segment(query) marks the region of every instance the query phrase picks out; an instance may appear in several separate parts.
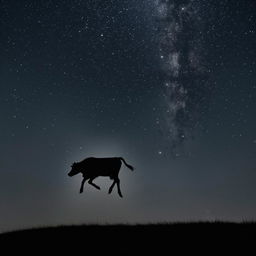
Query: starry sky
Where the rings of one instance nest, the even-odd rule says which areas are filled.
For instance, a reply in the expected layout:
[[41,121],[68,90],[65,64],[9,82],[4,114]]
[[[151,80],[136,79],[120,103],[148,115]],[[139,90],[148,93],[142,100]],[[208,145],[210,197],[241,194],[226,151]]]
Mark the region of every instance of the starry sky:
[[[91,223],[141,223],[159,221],[220,220],[255,220],[256,216],[256,116],[256,2],[252,0],[178,0],[94,0],[30,1],[0,0],[0,107],[1,111],[0,134],[0,231],[47,225]],[[71,178],[67,176],[73,162],[81,160],[88,156],[102,157],[121,156],[137,169],[133,172],[123,167],[120,173],[121,187],[124,197],[120,200],[115,189],[111,195],[106,194],[111,182],[106,178],[98,178],[94,182],[101,186],[101,192],[87,185],[83,194],[78,194],[82,177],[76,176]]]

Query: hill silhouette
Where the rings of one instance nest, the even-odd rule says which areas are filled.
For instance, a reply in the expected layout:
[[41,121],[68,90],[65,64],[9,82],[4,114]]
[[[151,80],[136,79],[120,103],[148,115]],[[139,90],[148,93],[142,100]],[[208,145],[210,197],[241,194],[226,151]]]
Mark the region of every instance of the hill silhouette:
[[[179,247],[182,250],[189,250],[190,246],[213,246],[212,250],[220,245],[233,250],[235,245],[242,245],[245,243],[254,243],[256,236],[256,224],[253,222],[235,223],[223,222],[195,222],[193,223],[167,223],[142,225],[93,225],[65,226],[38,228],[8,232],[0,234],[0,244],[9,245],[26,245],[30,248],[30,245],[37,245],[45,247],[49,246],[52,248],[67,248],[67,246],[76,247],[83,246],[88,249],[92,249],[98,252],[104,252],[108,248],[115,248],[119,247],[131,252],[136,248],[141,248],[145,251],[150,252],[151,248],[170,249]],[[14,247],[20,252],[20,246]]]

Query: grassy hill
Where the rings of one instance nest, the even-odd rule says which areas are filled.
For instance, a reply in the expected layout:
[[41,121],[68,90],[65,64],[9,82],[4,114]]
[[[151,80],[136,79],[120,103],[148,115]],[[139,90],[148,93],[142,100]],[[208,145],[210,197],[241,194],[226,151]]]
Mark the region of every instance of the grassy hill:
[[169,223],[142,225],[91,225],[69,226],[50,227],[34,229],[30,229],[4,233],[0,234],[0,244],[10,244],[14,245],[18,244],[27,245],[51,246],[57,248],[61,246],[65,248],[70,246],[76,248],[84,247],[86,250],[93,249],[97,252],[104,252],[109,248],[115,248],[120,247],[118,250],[132,251],[139,247],[145,250],[151,250],[150,248],[170,248],[178,247],[182,250],[188,250],[195,246],[209,245],[212,249],[218,246],[222,246],[234,248],[236,244],[253,243],[256,241],[256,224],[251,222],[238,223],[218,222],[200,222],[196,223]]

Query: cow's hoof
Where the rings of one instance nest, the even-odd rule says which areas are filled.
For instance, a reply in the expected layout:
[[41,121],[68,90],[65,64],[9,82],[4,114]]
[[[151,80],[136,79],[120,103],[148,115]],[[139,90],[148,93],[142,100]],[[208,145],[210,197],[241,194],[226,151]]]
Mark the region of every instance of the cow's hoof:
[[83,191],[81,190],[79,191],[80,195]]

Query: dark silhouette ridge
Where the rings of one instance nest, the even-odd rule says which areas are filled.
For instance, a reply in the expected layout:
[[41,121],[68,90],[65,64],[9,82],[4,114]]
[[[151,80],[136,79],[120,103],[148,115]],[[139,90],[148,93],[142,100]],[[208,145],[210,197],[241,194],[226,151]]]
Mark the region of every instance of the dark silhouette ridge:
[[109,177],[112,180],[114,180],[112,184],[109,189],[108,193],[110,194],[114,187],[116,183],[117,185],[118,193],[120,197],[123,197],[121,191],[120,184],[120,180],[118,176],[122,163],[123,162],[129,169],[133,171],[134,167],[126,163],[126,162],[122,157],[102,158],[101,158],[90,157],[85,159],[80,162],[76,162],[71,165],[72,168],[71,171],[67,174],[71,177],[79,173],[82,173],[83,177],[83,178],[80,189],[80,193],[84,192],[83,191],[85,180],[89,180],[88,183],[98,189],[100,189],[101,188],[94,183],[93,184],[93,180],[98,177],[101,176]]
[[[189,254],[184,255],[191,255],[192,250],[203,250],[205,256],[208,252],[216,249],[218,253],[223,252],[223,248],[228,248],[230,256],[230,250],[235,249],[239,245],[243,246],[243,255],[247,255],[244,250],[251,244],[253,249],[254,247],[256,228],[255,222],[248,223],[210,222],[199,222],[197,223],[171,223],[136,225],[93,225],[65,226],[31,229],[5,233],[0,235],[0,243],[3,247],[8,245],[8,252],[12,249],[21,252],[21,245],[25,247],[26,251],[30,248],[34,248],[34,245],[38,245],[36,251],[38,255],[39,250],[46,248],[56,248],[57,250],[71,248],[74,253],[75,248],[80,249],[81,245],[85,247],[87,251],[91,249],[100,253],[105,254],[115,248],[118,254],[126,252],[133,253],[139,249],[143,250],[143,255],[148,252],[152,253],[151,249],[156,249],[158,253],[153,255],[165,255],[170,250],[174,252],[177,248],[179,252],[188,250]],[[168,255],[176,255],[175,253],[168,253]]]

